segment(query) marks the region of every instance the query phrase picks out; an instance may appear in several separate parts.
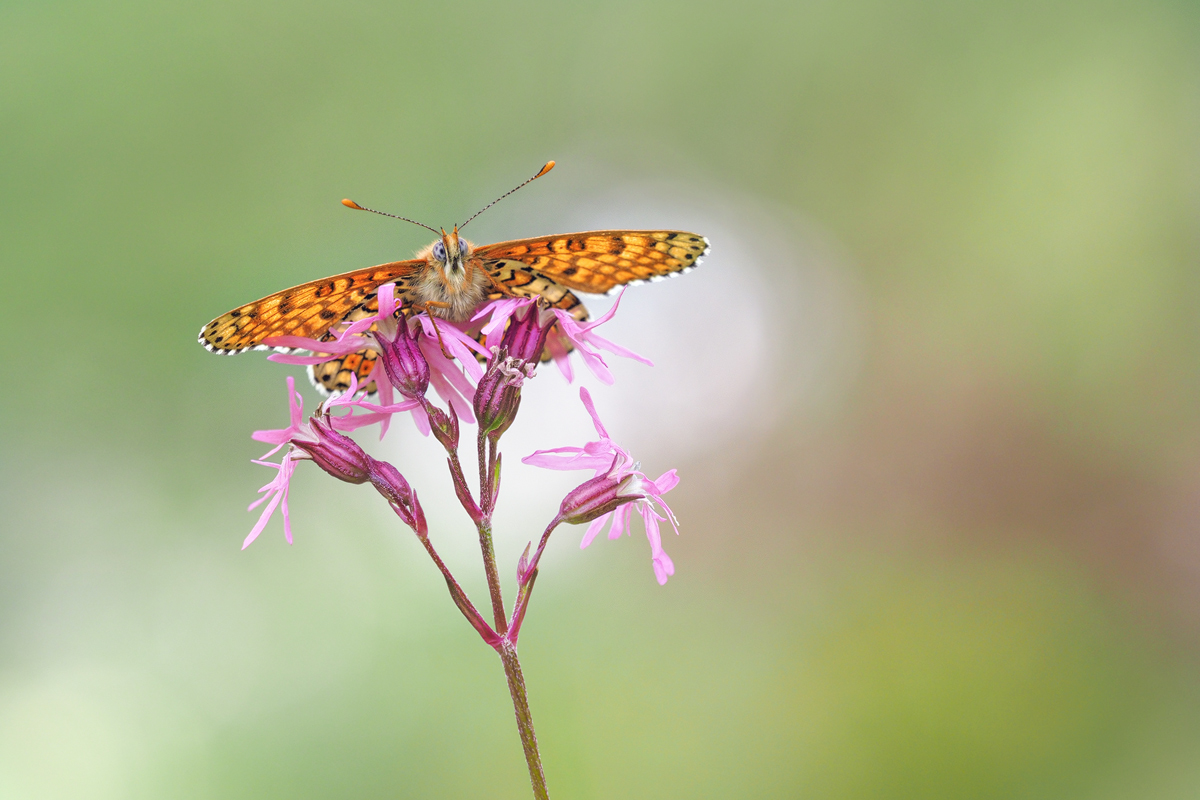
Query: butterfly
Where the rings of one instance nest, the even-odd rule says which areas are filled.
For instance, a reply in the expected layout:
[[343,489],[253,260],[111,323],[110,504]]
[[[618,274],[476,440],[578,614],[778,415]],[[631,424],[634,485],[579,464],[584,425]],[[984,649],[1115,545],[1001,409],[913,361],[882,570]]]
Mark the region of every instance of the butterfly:
[[[547,305],[567,312],[580,322],[588,320],[588,312],[575,293],[608,294],[625,287],[689,272],[709,251],[709,241],[699,234],[670,230],[605,230],[537,237],[478,246],[458,235],[461,229],[483,211],[551,170],[555,162],[549,161],[537,174],[488,205],[448,233],[406,218],[362,207],[350,200],[342,200],[345,206],[407,221],[431,230],[440,237],[411,258],[340,274],[292,287],[229,311],[202,327],[198,340],[208,351],[229,356],[254,349],[274,349],[269,342],[272,337],[293,336],[328,340],[334,327],[378,314],[377,289],[387,283],[395,284],[395,296],[410,307],[453,322],[468,321],[481,303],[505,297],[541,297]],[[348,389],[352,374],[366,387],[377,354],[369,349],[309,368],[314,386],[326,393]]]

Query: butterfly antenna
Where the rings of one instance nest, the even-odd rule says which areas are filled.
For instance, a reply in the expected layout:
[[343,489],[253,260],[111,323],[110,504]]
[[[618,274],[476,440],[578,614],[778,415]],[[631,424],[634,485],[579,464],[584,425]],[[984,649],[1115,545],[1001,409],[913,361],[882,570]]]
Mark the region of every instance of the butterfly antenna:
[[364,207],[363,207],[351,200],[347,199],[342,199],[342,204],[351,209],[367,211],[373,213],[409,222],[432,231],[436,235],[442,235],[439,231],[429,226],[411,219]]
[[471,216],[467,221],[458,226],[460,230],[466,226],[469,222],[494,205],[523,187],[534,180],[541,177],[550,171],[555,165],[555,161],[551,160],[544,165],[539,172],[516,187],[508,192],[502,195]]

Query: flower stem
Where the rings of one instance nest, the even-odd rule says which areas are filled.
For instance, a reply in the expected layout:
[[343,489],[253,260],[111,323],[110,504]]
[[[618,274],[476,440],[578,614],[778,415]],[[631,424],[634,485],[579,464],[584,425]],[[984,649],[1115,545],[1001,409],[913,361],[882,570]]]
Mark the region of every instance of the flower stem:
[[538,800],[549,800],[549,797],[528,702],[523,676],[517,654],[516,646],[506,640],[497,650],[503,663],[513,703],[519,731],[530,775],[534,796]]
[[514,606],[512,618],[506,638],[515,644],[529,603],[537,568],[550,536],[563,519],[560,515],[555,517],[547,527],[540,541],[537,551],[520,576],[521,584]]
[[469,599],[464,591],[436,552],[432,544],[427,536],[419,536],[419,538],[445,579],[451,596],[455,604],[467,620],[490,646],[496,647],[501,640],[501,636],[490,628]]
[[481,548],[489,590],[491,598],[496,631],[503,636],[507,631],[507,622],[502,593],[502,588],[497,568],[493,545],[491,522],[490,517],[486,517],[477,523]]

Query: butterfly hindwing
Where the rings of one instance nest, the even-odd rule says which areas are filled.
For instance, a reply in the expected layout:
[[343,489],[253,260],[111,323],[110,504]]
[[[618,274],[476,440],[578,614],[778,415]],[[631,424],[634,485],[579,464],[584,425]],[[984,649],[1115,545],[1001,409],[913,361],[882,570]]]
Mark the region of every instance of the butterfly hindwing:
[[351,389],[351,375],[356,376],[358,389],[364,389],[370,394],[374,394],[377,388],[371,377],[378,355],[374,349],[364,349],[308,368],[309,378],[315,388],[324,395],[328,396],[335,393],[342,393]]
[[708,252],[708,239],[697,234],[679,231],[594,231],[511,241],[476,248],[471,255],[482,259],[498,280],[505,282],[495,271],[504,270],[507,262],[517,262],[526,266],[531,272],[563,287],[587,293],[607,293],[620,286],[656,280],[688,271]]
[[[581,322],[588,320],[588,313],[579,298],[566,287],[518,260],[496,260],[488,262],[488,267],[494,279],[505,286],[514,295],[520,297],[532,297],[539,296],[546,300],[550,306],[571,313],[572,317]],[[488,297],[490,299],[498,299],[503,296],[497,293]]]
[[264,339],[288,335],[319,339],[356,308],[373,299],[375,291],[383,283],[396,282],[398,295],[405,295],[409,281],[423,262],[417,259],[390,263],[338,275],[293,287],[237,308],[213,320],[202,329],[198,341],[211,351],[222,354],[233,354],[256,348],[265,348]]

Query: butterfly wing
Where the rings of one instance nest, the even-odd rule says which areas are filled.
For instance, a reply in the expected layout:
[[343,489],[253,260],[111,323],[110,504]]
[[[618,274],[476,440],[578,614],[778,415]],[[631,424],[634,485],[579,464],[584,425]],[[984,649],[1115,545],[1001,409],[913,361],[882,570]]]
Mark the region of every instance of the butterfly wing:
[[[359,351],[334,358],[321,364],[311,365],[307,369],[310,382],[320,393],[326,396],[347,391],[351,386],[351,375],[357,379],[356,385],[361,389],[366,389],[369,394],[374,394],[376,390],[375,382],[370,377],[376,365],[378,354],[374,349],[366,348]],[[355,322],[368,317],[376,316],[378,312],[378,300],[374,294],[353,309],[343,318],[343,322]],[[335,338],[330,332],[321,337],[323,341]],[[404,306],[405,312],[409,311],[410,306]]]
[[[487,262],[486,266],[496,281],[506,287],[511,294],[520,297],[530,297],[539,296],[546,300],[552,307],[568,312],[578,321],[582,322],[588,320],[588,312],[578,297],[564,286],[552,280],[521,262],[514,260],[495,260]],[[488,295],[489,300],[500,299],[505,295],[496,292]]]
[[318,339],[359,307],[373,303],[376,289],[383,284],[395,281],[397,297],[408,295],[409,285],[425,261],[415,259],[388,263],[303,284],[271,295],[233,310],[213,320],[200,331],[199,342],[212,352],[223,354],[237,354],[252,349],[268,349],[263,340],[273,337],[288,335]]
[[476,248],[471,254],[482,260],[499,282],[506,283],[507,271],[527,273],[565,288],[587,293],[608,293],[621,286],[657,280],[690,271],[708,251],[708,239],[697,234],[679,231],[639,231],[620,230],[584,232],[511,241]]
[[360,389],[364,389],[370,394],[374,394],[376,390],[375,383],[371,376],[377,362],[378,353],[371,349],[365,349],[319,364],[308,367],[309,378],[315,388],[325,396],[348,391],[351,386],[351,375],[355,376],[357,380],[356,386]]

